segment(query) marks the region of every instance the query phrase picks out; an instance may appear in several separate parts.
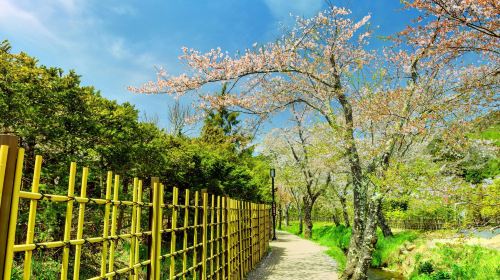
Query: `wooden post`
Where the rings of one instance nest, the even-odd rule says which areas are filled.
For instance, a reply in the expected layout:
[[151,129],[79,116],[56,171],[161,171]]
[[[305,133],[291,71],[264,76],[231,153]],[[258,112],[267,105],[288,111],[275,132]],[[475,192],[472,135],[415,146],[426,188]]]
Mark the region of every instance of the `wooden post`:
[[207,224],[208,198],[208,193],[202,191],[203,201],[203,210],[202,231],[202,257],[201,255],[202,265],[201,278],[202,280],[206,280],[207,278],[207,265],[206,261],[207,253],[207,238],[208,232],[207,228]]
[[[152,203],[152,207],[149,207],[149,212],[148,216],[149,218],[148,227],[151,231],[152,234],[147,238],[147,246],[148,250],[147,254],[148,256],[152,256],[153,250],[152,246],[153,224],[153,215],[154,203],[155,203],[153,199],[154,195],[154,187],[155,183],[159,183],[159,178],[157,177],[151,177],[150,196],[150,203]],[[150,265],[147,266],[147,278],[145,279],[151,279],[153,262],[153,259],[150,259]]]
[[[6,148],[2,148],[4,158],[6,154],[6,160],[4,169],[3,182],[0,182],[0,276],[4,275],[6,257],[5,259],[7,248],[7,243],[9,227],[9,223],[11,208],[14,183],[15,173],[18,151],[18,142],[19,140],[17,136],[0,134],[0,145],[4,145],[8,146],[8,151]],[[0,178],[3,176],[0,173]]]
[[[134,232],[138,233],[141,232],[141,226],[142,206],[141,207],[142,199],[142,180],[139,180],[138,184],[137,197],[138,206],[136,212],[137,217],[136,218],[136,231]],[[136,239],[135,250],[135,264],[139,263],[140,260],[139,256],[140,240]],[[138,280],[139,278],[139,272],[143,270],[142,269],[141,267],[140,270],[136,269],[134,271],[134,275],[133,280]]]
[[238,252],[237,250],[238,257],[238,261],[239,279],[244,279],[243,270],[243,249],[242,228],[242,202],[238,200],[236,202],[238,225],[237,227],[238,237]]
[[174,187],[172,192],[173,196],[172,200],[172,204],[171,229],[171,240],[170,255],[171,253],[170,260],[170,278],[171,280],[175,279],[175,263],[176,241],[177,220],[178,212],[178,188]]
[[228,254],[227,260],[227,264],[228,270],[227,274],[228,280],[231,280],[232,276],[233,269],[232,268],[232,241],[231,237],[232,231],[232,201],[233,200],[228,197],[226,200],[227,206],[226,208],[227,214],[227,256]]
[[[187,228],[189,225],[189,208],[190,204],[189,202],[190,198],[189,196],[190,194],[189,189],[185,189],[184,204],[184,213],[183,234],[183,271],[182,269],[183,275],[183,279],[186,279],[187,268],[187,264],[188,260],[187,259],[188,237],[188,232]],[[195,265],[194,263],[193,266]]]
[[103,238],[104,238],[102,246],[101,261],[101,268],[100,277],[104,277],[106,273],[106,269],[108,250],[108,246],[109,242],[108,238],[109,230],[109,220],[111,203],[111,199],[112,183],[113,175],[111,171],[108,171],[107,175],[106,186],[106,193],[105,197],[106,199],[104,219],[103,234]]
[[[220,247],[220,242],[219,240],[221,236],[220,234],[221,220],[221,216],[220,218],[221,210],[220,212],[221,206],[221,197],[217,195],[216,221],[216,251],[217,255],[216,260],[216,266],[217,270],[216,279],[219,280],[221,275],[221,270],[219,270],[221,262],[220,261],[221,255],[222,253]],[[222,269],[223,271],[223,266]]]
[[214,271],[214,221],[214,216],[215,200],[215,196],[211,195],[210,217],[210,267],[210,276],[207,278],[213,279]]
[[[136,261],[136,254],[138,254],[138,252],[136,252],[136,244],[138,241],[136,235],[137,212],[139,208],[138,208],[137,204],[138,198],[137,199],[138,193],[138,189],[139,181],[137,177],[135,177],[133,181],[133,204],[132,208],[131,227],[131,233],[132,235],[130,241],[129,267],[133,267],[135,265]],[[132,280],[135,275],[137,271],[134,267],[129,273],[129,279]]]
[[22,175],[24,159],[24,148],[19,148],[18,152],[15,169],[14,184],[12,194],[12,198],[8,230],[6,250],[5,255],[4,273],[2,279],[11,279],[11,274],[14,258],[14,248],[16,231],[17,217],[18,215],[19,197],[21,187]]
[[[34,235],[35,221],[37,205],[38,200],[31,200],[30,203],[28,223],[27,233],[26,240],[26,244],[32,244],[34,240]],[[42,162],[42,156],[36,156],[35,162],[34,173],[32,184],[32,192],[38,193],[39,189],[39,182],[41,170]],[[31,273],[32,251],[26,251],[25,254],[24,268],[23,279],[30,279]]]
[[193,267],[194,265],[193,274],[193,280],[197,280],[198,260],[197,261],[198,243],[198,224],[199,208],[198,210],[199,204],[199,193],[197,190],[195,193],[195,198],[194,203],[195,207],[194,222],[194,226],[193,245],[194,249],[193,250]]
[[[76,239],[83,239],[84,216],[85,212],[85,203],[80,203],[79,206],[78,222],[77,229],[77,234]],[[74,268],[73,279],[76,280],[80,279],[79,275],[80,271],[80,264],[81,256],[82,244],[76,245],[74,264]],[[84,166],[82,175],[81,194],[80,196],[83,198],[86,198],[86,192],[88,176],[88,168]],[[37,174],[37,169],[38,165],[35,165],[35,174]],[[35,188],[33,186],[33,192],[35,192]],[[35,206],[35,212],[36,210],[36,203]],[[30,210],[31,212],[31,207]]]
[[[118,204],[119,186],[120,177],[119,175],[115,175],[114,183],[113,196],[112,212],[111,229],[111,238],[113,238],[111,241],[109,257],[109,263],[108,272],[113,272],[114,270],[114,265],[115,251],[117,244],[118,240],[114,238],[116,238],[118,208]],[[114,277],[115,276],[111,276],[107,279],[113,279]]]
[[[228,258],[229,254],[227,243],[228,234],[226,222],[227,221],[226,200],[227,202],[226,197],[222,197],[222,207],[221,211],[222,219],[222,279],[226,280],[226,258]],[[227,274],[229,278],[229,273],[227,273]]]

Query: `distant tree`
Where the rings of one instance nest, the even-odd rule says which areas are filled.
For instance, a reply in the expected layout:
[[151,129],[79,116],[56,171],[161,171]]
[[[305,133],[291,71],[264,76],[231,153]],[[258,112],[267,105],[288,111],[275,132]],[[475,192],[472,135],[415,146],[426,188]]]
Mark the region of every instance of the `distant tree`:
[[191,111],[189,107],[181,105],[179,99],[176,99],[174,103],[168,106],[168,115],[167,113],[170,129],[170,133],[175,136],[180,136],[184,134],[184,130],[187,124],[188,119],[191,117]]
[[[247,136],[243,135],[241,127],[239,126],[240,122],[238,119],[239,113],[237,112],[230,112],[224,105],[216,108],[206,109],[206,115],[201,133],[201,140],[208,143],[217,144],[230,144],[237,148],[242,148],[249,140]],[[224,83],[219,95],[222,99],[227,93],[227,84]]]

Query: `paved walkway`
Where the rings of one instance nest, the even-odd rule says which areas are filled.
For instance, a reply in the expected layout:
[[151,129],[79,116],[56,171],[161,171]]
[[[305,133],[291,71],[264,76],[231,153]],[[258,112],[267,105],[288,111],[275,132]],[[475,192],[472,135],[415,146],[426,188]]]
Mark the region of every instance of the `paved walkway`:
[[324,253],[327,248],[310,241],[306,240],[285,232],[277,231],[277,240],[271,242],[271,252],[257,267],[257,268],[248,275],[248,280],[259,280],[263,279],[274,280],[305,280],[309,279],[322,280],[326,280],[339,279],[336,270],[336,262]]

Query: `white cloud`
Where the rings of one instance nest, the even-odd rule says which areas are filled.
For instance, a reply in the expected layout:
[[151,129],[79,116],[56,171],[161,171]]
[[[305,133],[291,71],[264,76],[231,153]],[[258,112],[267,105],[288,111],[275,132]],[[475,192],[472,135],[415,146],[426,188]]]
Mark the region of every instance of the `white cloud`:
[[0,0],[0,30],[2,30],[6,33],[15,33],[26,38],[31,38],[31,40],[45,40],[59,43],[63,43],[63,41],[43,23],[40,21],[35,13],[25,10],[5,0]]
[[[83,4],[81,0],[41,0],[35,5],[33,1],[23,0],[0,0],[0,40],[10,39],[15,50],[17,45],[23,45],[25,51],[38,57],[42,64],[60,67],[64,69],[74,69],[83,76],[82,80],[84,85],[93,85],[103,90],[103,95],[123,101],[129,98],[125,86],[132,85],[138,85],[150,79],[154,74],[154,65],[161,60],[148,49],[144,49],[143,42],[134,42],[116,34],[106,28],[106,18],[92,13],[94,8],[102,7],[97,3],[89,1]],[[131,8],[118,8],[114,11],[110,7],[107,12],[116,13],[132,13]]]
[[307,17],[312,16],[320,10],[325,0],[263,0],[268,7],[273,15],[277,18],[281,19],[285,19],[289,17],[290,13],[294,15]]

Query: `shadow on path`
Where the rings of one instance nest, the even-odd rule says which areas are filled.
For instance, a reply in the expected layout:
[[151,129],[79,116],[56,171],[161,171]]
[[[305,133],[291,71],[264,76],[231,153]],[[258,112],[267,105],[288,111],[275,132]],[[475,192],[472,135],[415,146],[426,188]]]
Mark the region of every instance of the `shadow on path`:
[[336,271],[336,263],[324,253],[327,248],[285,232],[277,231],[277,240],[270,243],[271,250],[268,256],[264,258],[257,268],[248,275],[249,280],[271,279],[276,280],[288,280],[327,279],[329,280],[338,278]]

